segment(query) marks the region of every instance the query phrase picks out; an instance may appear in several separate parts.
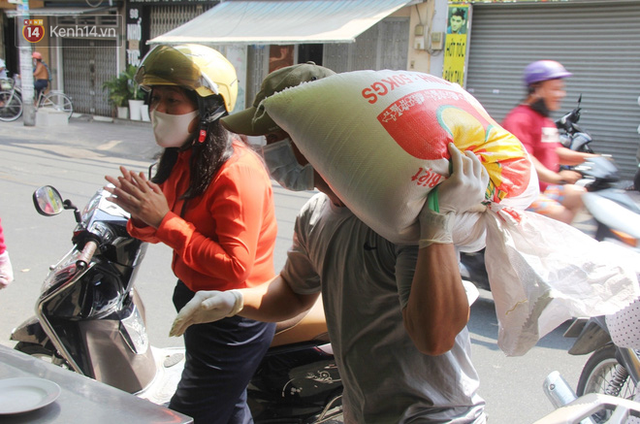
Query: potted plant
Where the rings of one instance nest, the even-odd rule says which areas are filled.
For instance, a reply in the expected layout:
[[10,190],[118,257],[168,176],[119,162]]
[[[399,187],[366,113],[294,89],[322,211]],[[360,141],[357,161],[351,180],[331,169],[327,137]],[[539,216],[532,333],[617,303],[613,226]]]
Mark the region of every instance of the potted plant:
[[123,119],[127,119],[128,105],[128,101],[131,97],[131,91],[129,85],[129,80],[126,74],[123,72],[118,75],[105,82],[102,87],[103,89],[108,91],[108,99],[117,109],[117,117]]
[[[148,120],[148,107],[145,113],[142,109],[145,107],[144,102],[144,94],[135,80],[135,75],[138,68],[130,64],[124,72],[128,80],[128,85],[130,92],[130,98],[128,99],[130,116],[132,120]],[[145,115],[147,119],[144,119]]]

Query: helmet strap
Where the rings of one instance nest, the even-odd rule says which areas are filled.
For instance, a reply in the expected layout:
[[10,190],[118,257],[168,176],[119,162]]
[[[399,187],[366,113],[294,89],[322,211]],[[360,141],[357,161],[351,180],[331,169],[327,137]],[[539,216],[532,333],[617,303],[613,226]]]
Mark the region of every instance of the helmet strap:
[[220,105],[217,109],[210,113],[203,114],[200,121],[200,128],[198,138],[198,143],[203,143],[206,139],[208,131],[208,125],[215,122],[221,118],[222,116],[226,114],[226,109],[224,105]]

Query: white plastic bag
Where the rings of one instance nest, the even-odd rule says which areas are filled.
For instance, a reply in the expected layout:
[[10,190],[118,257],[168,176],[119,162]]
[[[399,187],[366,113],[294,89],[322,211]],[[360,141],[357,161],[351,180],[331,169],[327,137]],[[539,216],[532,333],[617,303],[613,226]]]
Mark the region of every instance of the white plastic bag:
[[532,212],[523,212],[493,204],[484,215],[487,229],[485,260],[499,325],[498,345],[507,355],[516,356],[523,355],[535,345],[539,339],[567,320],[578,316],[585,317],[611,314],[627,306],[637,298],[640,292],[634,263],[628,261],[629,256],[620,252],[623,248],[607,242],[598,242],[580,231],[568,225]]

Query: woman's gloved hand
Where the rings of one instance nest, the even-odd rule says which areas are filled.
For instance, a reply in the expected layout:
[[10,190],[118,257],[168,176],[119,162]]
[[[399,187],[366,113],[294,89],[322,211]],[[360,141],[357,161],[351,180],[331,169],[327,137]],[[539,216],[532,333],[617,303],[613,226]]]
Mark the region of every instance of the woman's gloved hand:
[[188,327],[194,324],[213,322],[226,317],[230,317],[236,315],[243,309],[244,301],[242,294],[237,290],[222,291],[198,291],[195,295],[179,312],[173,323],[169,335],[172,337],[178,337],[182,335]]
[[14,279],[13,271],[8,251],[5,250],[0,256],[0,289],[7,287]]
[[485,198],[485,194],[489,179],[488,172],[473,152],[469,151],[461,152],[453,143],[449,143],[448,148],[451,155],[452,171],[451,175],[437,187],[437,211],[433,210],[428,200],[419,215],[421,234],[419,245],[421,249],[434,243],[445,244],[452,244],[452,233],[456,214],[465,212],[479,205]]

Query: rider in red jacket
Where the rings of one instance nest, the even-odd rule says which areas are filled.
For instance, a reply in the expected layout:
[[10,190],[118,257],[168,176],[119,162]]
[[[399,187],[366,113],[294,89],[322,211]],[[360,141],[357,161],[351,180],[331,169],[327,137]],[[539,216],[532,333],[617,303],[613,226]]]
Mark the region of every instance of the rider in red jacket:
[[570,170],[560,170],[560,165],[578,165],[592,155],[571,150],[561,145],[557,128],[549,116],[551,112],[559,110],[566,93],[564,89],[564,79],[572,75],[558,61],[542,60],[530,64],[524,70],[524,80],[528,90],[525,101],[512,110],[504,119],[502,126],[517,137],[524,145],[531,157],[538,175],[541,195],[528,209],[570,224],[583,205],[581,198],[584,188],[574,185],[580,178],[580,174]]

